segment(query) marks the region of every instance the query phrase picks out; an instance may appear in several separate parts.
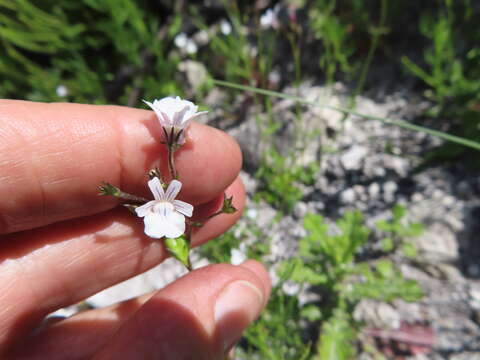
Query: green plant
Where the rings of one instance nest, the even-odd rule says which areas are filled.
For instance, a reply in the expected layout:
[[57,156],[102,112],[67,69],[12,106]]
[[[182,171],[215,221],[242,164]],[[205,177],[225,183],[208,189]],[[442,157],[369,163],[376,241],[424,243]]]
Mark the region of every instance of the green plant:
[[309,12],[310,24],[315,39],[320,40],[323,46],[323,50],[319,58],[319,63],[320,67],[326,74],[327,83],[332,83],[338,70],[349,74],[352,70],[349,59],[353,52],[353,47],[348,35],[348,25],[344,23],[340,17],[336,16],[334,12],[337,6],[336,1],[321,0],[317,0]]
[[[313,285],[319,288],[323,298],[319,320],[321,332],[316,351],[318,359],[350,359],[356,352],[354,341],[361,325],[355,322],[352,314],[356,304],[363,299],[368,298],[389,302],[399,297],[407,301],[419,300],[423,293],[416,281],[404,279],[392,262],[386,259],[370,262],[356,260],[357,256],[368,241],[371,231],[363,225],[363,215],[359,212],[347,212],[336,224],[337,231],[334,236],[321,215],[310,214],[304,218],[304,226],[310,233],[299,242],[299,257],[282,263],[283,269],[293,267],[290,278],[298,283]],[[401,207],[396,207],[389,229],[398,236],[411,234],[410,228],[400,226],[399,221],[403,216]]]
[[376,223],[377,229],[382,231],[385,235],[381,242],[381,246],[385,252],[391,252],[401,248],[404,256],[411,258],[416,257],[417,253],[416,247],[409,241],[406,240],[409,238],[421,235],[423,231],[423,226],[421,223],[413,222],[405,222],[406,209],[397,203],[392,210],[393,216],[391,220],[383,220]]
[[[435,12],[428,11],[422,14],[419,24],[421,34],[427,38],[430,44],[423,53],[423,65],[413,61],[407,56],[402,56],[402,62],[408,71],[423,81],[428,86],[424,94],[435,103],[426,115],[436,118],[438,122],[443,118],[449,119],[449,128],[453,133],[476,141],[480,141],[480,82],[478,78],[480,74],[480,48],[478,44],[480,34],[470,1],[460,1],[444,0]],[[475,165],[479,165],[477,157],[466,149],[453,144],[446,144],[427,156],[425,160],[451,160],[456,159],[461,155],[468,154]]]
[[294,164],[294,157],[283,156],[277,152],[274,148],[270,148],[262,160],[259,168],[256,173],[256,177],[262,181],[261,190],[256,195],[257,199],[261,198],[283,211],[291,212],[294,206],[304,195],[302,190],[299,184],[311,185],[314,183],[316,174],[319,170],[319,165],[313,162],[307,166],[302,166]]
[[163,26],[148,2],[136,2],[132,0],[108,1],[90,0],[82,2],[58,1],[49,0],[36,4],[26,0],[0,0],[0,72],[2,80],[0,96],[42,101],[73,101],[99,104],[109,102],[120,104],[136,105],[141,97],[156,98],[175,93],[181,95],[181,89],[176,83],[174,77],[179,58],[167,53],[169,42],[179,29],[178,15],[173,14]]

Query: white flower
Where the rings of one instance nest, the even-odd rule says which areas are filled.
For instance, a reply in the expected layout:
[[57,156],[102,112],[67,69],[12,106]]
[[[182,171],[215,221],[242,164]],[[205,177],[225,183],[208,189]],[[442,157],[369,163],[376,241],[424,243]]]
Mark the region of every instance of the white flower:
[[231,24],[227,21],[226,20],[222,20],[220,24],[220,30],[223,35],[227,36],[232,32],[232,28]]
[[185,33],[179,33],[174,39],[174,44],[180,49],[188,54],[192,54],[197,52],[198,48],[194,40],[190,39]]
[[179,48],[183,48],[187,45],[188,39],[187,35],[184,33],[179,33],[174,39],[174,41],[175,45]]
[[185,202],[175,199],[181,189],[182,185],[180,181],[176,180],[172,180],[165,192],[160,181],[156,176],[147,183],[155,199],[135,209],[136,212],[139,217],[144,217],[145,230],[145,234],[153,238],[160,238],[164,237],[171,238],[176,238],[185,233],[185,216],[192,217],[193,206]]
[[56,92],[57,96],[62,97],[64,97],[68,96],[69,92],[68,88],[64,85],[60,85],[56,88]]
[[261,28],[267,29],[268,28],[277,28],[279,24],[279,20],[278,18],[280,10],[280,7],[278,3],[273,9],[268,9],[260,18],[260,24]]
[[185,47],[185,52],[186,50],[187,54],[195,54],[198,50],[198,48],[195,42],[194,41],[189,39]]
[[239,265],[247,260],[247,255],[246,257],[245,253],[238,249],[234,248],[232,249],[231,250],[231,264],[234,265]]
[[184,100],[177,96],[178,97],[167,97],[160,100],[156,100],[152,103],[142,100],[154,110],[164,130],[167,144],[171,145],[175,144],[182,145],[185,141],[185,132],[189,125],[192,119],[193,119],[208,112],[205,111],[197,113],[198,107],[190,101]]

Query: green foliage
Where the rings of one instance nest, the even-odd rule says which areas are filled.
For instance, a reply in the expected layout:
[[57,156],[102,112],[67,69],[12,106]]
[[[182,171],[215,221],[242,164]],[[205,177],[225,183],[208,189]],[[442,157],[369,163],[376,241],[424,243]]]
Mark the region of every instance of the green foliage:
[[332,83],[338,70],[348,74],[353,69],[348,61],[353,52],[353,47],[351,39],[348,32],[348,24],[344,22],[341,18],[334,13],[336,6],[336,1],[320,0],[316,0],[315,5],[310,10],[309,14],[310,24],[313,34],[316,39],[321,41],[323,50],[320,55],[319,62],[320,68],[324,70],[326,74],[327,82]]
[[[316,359],[352,359],[356,353],[354,342],[359,325],[353,319],[353,310],[358,302],[367,298],[389,302],[399,298],[409,301],[420,300],[423,292],[416,281],[405,279],[391,260],[382,259],[372,263],[368,261],[358,261],[357,259],[372,232],[363,223],[363,216],[359,211],[345,213],[336,223],[335,228],[328,226],[321,215],[309,214],[304,219],[304,226],[309,234],[299,241],[299,257],[284,262],[279,269],[281,275],[290,271],[289,279],[300,283],[318,287],[323,295],[324,300],[319,311],[315,312],[310,304],[304,317],[320,321],[321,333],[317,346]],[[391,237],[383,239],[384,249],[388,244],[390,252],[394,250],[393,237],[400,244],[410,244],[403,241],[403,237],[418,235],[421,230],[420,224],[403,224],[406,210],[397,204],[392,211],[392,220],[381,222],[375,231],[387,231]],[[413,255],[410,247],[406,255]]]
[[359,249],[368,240],[369,230],[363,224],[363,216],[359,211],[345,213],[344,217],[337,221],[337,225],[341,232],[337,235],[329,235],[327,227],[321,215],[311,214],[307,215],[304,220],[304,226],[309,232],[308,236],[300,240],[299,247],[299,254],[306,259],[322,263],[322,267],[326,270],[325,265],[341,269],[344,264],[348,264],[352,262],[356,253]]
[[423,225],[416,222],[408,222],[405,220],[406,210],[403,206],[396,204],[392,211],[393,215],[392,219],[379,221],[376,224],[377,229],[384,233],[386,236],[381,242],[382,249],[386,252],[394,251],[399,247],[407,258],[412,258],[416,257],[417,253],[416,247],[406,239],[419,236],[423,233]]
[[223,234],[217,238],[213,241],[208,242],[200,247],[200,253],[204,256],[210,261],[217,263],[230,263],[231,250],[238,247],[242,241],[242,237],[235,237],[233,229]]
[[301,307],[296,297],[287,295],[281,290],[282,282],[273,288],[269,303],[265,311],[257,322],[247,329],[245,336],[247,343],[246,347],[237,350],[237,355],[244,354],[246,359],[251,359],[253,358],[275,360],[282,359],[306,359],[311,352],[310,345],[305,343],[302,335],[301,316],[302,318]]
[[318,344],[317,355],[312,359],[317,360],[346,360],[353,359],[356,352],[356,350],[353,343],[356,337],[356,332],[352,327],[350,315],[344,310],[339,308],[334,311],[334,313],[328,321],[323,324],[322,329],[322,335]]
[[[175,34],[171,31],[160,34],[161,24],[147,2],[137,2],[132,0],[110,1],[89,0],[82,2],[58,1],[44,1],[37,3],[25,0],[0,0],[0,74],[2,81],[0,96],[45,101],[55,101],[64,100],[94,103],[112,102],[135,105],[141,95],[150,98],[157,97],[175,92],[181,94],[181,90],[173,79],[178,60],[166,53],[164,44]],[[68,94],[56,94],[58,86],[64,86]]]
[[314,183],[316,174],[319,170],[319,165],[315,163],[305,166],[296,165],[292,158],[283,156],[275,150],[271,148],[263,159],[257,172],[256,177],[261,180],[261,188],[256,197],[262,199],[284,211],[290,212],[298,201],[303,197],[303,192],[300,185],[311,185]]
[[[419,23],[420,32],[428,39],[429,43],[423,54],[423,66],[406,56],[402,56],[402,63],[411,73],[423,81],[428,86],[424,94],[435,102],[434,107],[428,112],[429,116],[436,117],[439,121],[443,118],[450,119],[450,128],[456,134],[476,141],[480,140],[480,83],[478,79],[480,75],[480,31],[477,25],[478,16],[473,16],[474,9],[469,1],[456,1],[444,0],[443,5],[433,10],[422,14]],[[468,150],[457,145],[448,144],[426,156],[427,161],[448,159],[453,161]],[[474,165],[480,165],[478,158],[473,153],[470,159]]]
[[345,292],[345,296],[352,301],[358,301],[364,298],[369,298],[389,302],[399,298],[412,302],[420,299],[423,295],[421,288],[416,281],[404,279],[400,273],[395,267],[393,263],[387,260],[379,260],[373,268],[364,264],[357,265],[357,273],[362,275],[362,280],[354,282],[352,288]]

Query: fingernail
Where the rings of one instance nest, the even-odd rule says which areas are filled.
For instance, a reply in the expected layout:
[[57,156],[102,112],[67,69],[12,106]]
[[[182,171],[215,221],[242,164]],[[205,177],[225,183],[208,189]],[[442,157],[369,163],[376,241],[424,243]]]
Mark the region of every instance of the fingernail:
[[241,280],[228,284],[218,296],[215,306],[215,319],[217,331],[223,346],[224,351],[229,350],[241,337],[243,331],[251,322],[257,318],[263,306],[264,301],[263,294],[258,288],[251,283],[246,281]]

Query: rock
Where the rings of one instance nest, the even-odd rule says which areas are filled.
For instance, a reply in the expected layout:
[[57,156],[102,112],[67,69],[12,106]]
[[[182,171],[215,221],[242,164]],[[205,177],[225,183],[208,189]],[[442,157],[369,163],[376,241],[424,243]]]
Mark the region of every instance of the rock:
[[353,146],[345,152],[343,154],[341,157],[342,164],[346,170],[357,170],[361,168],[362,161],[368,153],[368,148],[361,146]]
[[378,183],[373,183],[369,185],[368,189],[368,193],[370,197],[374,199],[377,198],[380,192],[380,187]]
[[197,93],[200,87],[204,84],[207,79],[208,72],[205,66],[201,63],[196,61],[190,60],[183,60],[178,66],[179,70],[185,74],[186,79],[189,86],[187,87],[192,94]]
[[367,323],[369,327],[373,327],[381,329],[396,329],[400,328],[401,320],[400,314],[396,311],[394,307],[386,303],[378,302],[374,300],[364,299],[356,306],[353,315],[355,320],[365,322]]
[[455,234],[454,234],[449,227],[441,223],[433,223],[418,237],[411,239],[419,250],[420,254],[421,260],[427,260],[434,263],[439,262],[454,262],[458,259],[459,253],[458,245]]
[[345,204],[349,204],[353,203],[356,199],[356,194],[353,188],[351,188],[344,190],[340,195],[340,200]]

